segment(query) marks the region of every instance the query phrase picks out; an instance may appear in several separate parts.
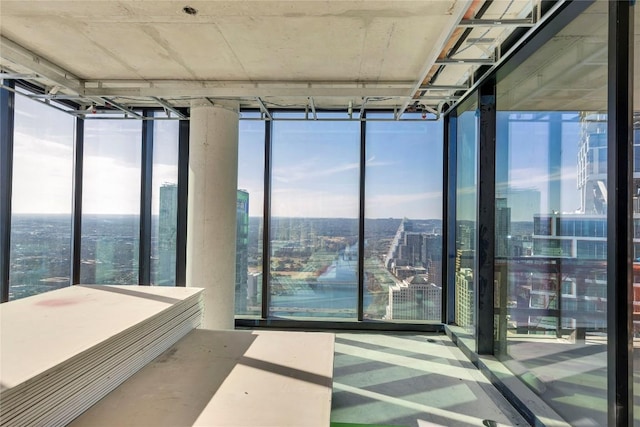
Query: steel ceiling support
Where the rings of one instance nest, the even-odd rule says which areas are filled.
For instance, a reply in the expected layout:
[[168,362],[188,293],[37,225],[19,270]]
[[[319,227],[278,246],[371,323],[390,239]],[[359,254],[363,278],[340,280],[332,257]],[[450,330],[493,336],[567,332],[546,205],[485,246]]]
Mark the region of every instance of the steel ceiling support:
[[470,87],[467,85],[440,85],[431,84],[427,85],[421,86],[419,88],[420,91],[443,90],[452,90],[456,91],[461,90],[466,90]]
[[446,58],[442,59],[439,59],[434,62],[435,64],[450,65],[462,64],[477,65],[494,65],[496,62],[496,60],[492,58],[462,58],[458,59],[452,58]]
[[268,120],[272,120],[272,118],[271,114],[261,98],[257,96],[256,100],[261,110],[267,118]]
[[168,102],[158,97],[152,97],[153,101],[154,100],[163,107],[167,110],[175,114],[178,118],[183,119],[187,117],[179,110]]
[[28,74],[10,73],[6,73],[2,72],[4,73],[0,73],[0,80],[27,80],[39,78],[37,74]]
[[137,118],[141,119],[144,117],[143,116],[122,105],[111,100],[107,98],[106,97],[103,101],[105,102],[105,107],[107,103],[108,104],[121,111],[127,114]]
[[75,93],[82,94],[84,87],[83,80],[66,70],[3,36],[0,36],[0,56],[9,61],[26,67],[38,75],[47,79]]
[[460,21],[458,25],[460,27],[529,27],[533,26],[537,23],[531,19],[465,19]]
[[313,116],[313,120],[317,120],[318,119],[316,111],[315,103],[313,97],[308,97],[309,103]]
[[[409,96],[398,109],[395,114],[395,119],[398,120],[402,115],[412,101],[411,99],[419,90],[428,74],[441,53],[443,48],[454,32],[458,28],[454,25],[451,25],[448,31],[443,31],[437,41],[433,45],[433,49],[427,57],[424,63],[418,78],[414,83],[408,95]],[[467,0],[465,1],[456,2],[452,11],[452,22],[458,23],[463,19],[464,15],[472,4],[472,0]]]
[[254,99],[258,97],[297,97],[306,98],[310,96],[315,97],[374,97],[404,97],[408,96],[406,87],[366,87],[355,85],[342,87],[330,86],[291,87],[287,86],[276,87],[246,86],[238,85],[234,87],[185,86],[183,87],[178,86],[168,87],[120,87],[96,89],[88,89],[84,91],[84,96],[113,97],[158,97],[167,98],[183,96],[204,98],[208,97],[215,98],[247,98]]
[[359,119],[362,120],[364,119],[365,107],[368,101],[368,97],[364,97],[360,109]]
[[[464,101],[475,92],[484,80],[503,71],[502,65],[509,61],[509,66],[517,63],[522,60],[520,57],[524,56],[525,58],[539,47],[537,37],[534,44],[528,43],[538,31],[540,27],[556,16],[567,4],[567,0],[557,0],[541,18],[537,20],[536,24],[532,27],[509,48],[507,52],[503,53],[498,60],[485,71],[482,75],[475,79],[467,90],[458,101],[457,104]],[[581,2],[574,2],[577,9],[580,6],[587,7],[590,3],[586,1]],[[509,60],[513,57],[518,59],[514,61]],[[557,21],[555,19],[551,25]],[[562,23],[557,24],[562,26]]]

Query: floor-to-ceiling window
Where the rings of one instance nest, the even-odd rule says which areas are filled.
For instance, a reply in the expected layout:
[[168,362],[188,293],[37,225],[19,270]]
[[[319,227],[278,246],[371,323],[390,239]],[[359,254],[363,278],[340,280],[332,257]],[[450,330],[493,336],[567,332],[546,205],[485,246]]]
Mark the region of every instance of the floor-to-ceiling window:
[[260,114],[252,112],[242,112],[239,131],[237,225],[236,254],[235,313],[241,315],[260,316],[262,306],[263,266],[263,229],[264,187],[265,135],[265,122],[260,120]]
[[470,349],[475,347],[474,341],[476,337],[476,300],[477,296],[476,277],[476,240],[477,208],[478,126],[477,96],[473,95],[458,108],[457,124],[456,185],[455,244],[455,256],[454,287],[455,309],[454,318],[455,324],[460,328],[460,335],[466,342]]
[[74,117],[21,95],[16,95],[15,102],[12,208],[11,223],[11,256],[9,299],[16,299],[70,285],[71,259],[71,221],[74,127]]
[[142,122],[137,120],[88,119],[85,121],[84,154],[83,199],[81,267],[81,284],[138,284],[141,159],[141,146]]
[[[275,316],[353,318],[357,316],[359,184],[360,123],[356,121],[302,121],[285,119],[304,119],[304,113],[280,113],[273,116],[279,119],[273,123],[272,151],[271,221],[270,252],[271,257],[269,290],[270,294],[269,314]],[[345,118],[346,114],[318,113],[321,119]]]
[[496,302],[500,311],[497,328],[497,354],[512,371],[571,425],[607,425],[607,283],[606,279],[607,233],[607,191],[616,191],[607,186],[607,1],[599,1],[592,5],[510,73],[498,76],[497,89],[495,239]]
[[[155,285],[174,286],[176,277],[176,257],[178,193],[178,139],[179,123],[175,120],[155,120],[154,124],[153,137],[152,216],[151,243],[151,283]],[[155,117],[167,117],[163,112],[156,112]]]
[[394,114],[370,113],[366,125],[364,291],[365,298],[364,317],[368,319],[426,321],[442,321],[442,203],[443,145],[442,122],[421,120],[421,114],[405,114],[402,121],[378,121],[374,119],[392,119]]

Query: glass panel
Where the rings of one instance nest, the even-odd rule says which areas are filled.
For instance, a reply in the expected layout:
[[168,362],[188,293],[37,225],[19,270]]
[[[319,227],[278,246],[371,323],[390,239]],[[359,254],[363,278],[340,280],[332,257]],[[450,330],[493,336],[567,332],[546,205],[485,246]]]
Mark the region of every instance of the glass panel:
[[[357,306],[357,283],[359,192],[360,123],[356,121],[274,121],[273,126],[272,164],[271,229],[270,314],[278,316],[355,318]],[[303,114],[288,113],[277,115],[282,118],[304,118]],[[345,117],[341,115],[323,114],[322,117]]]
[[[176,275],[176,256],[177,214],[178,204],[177,200],[179,129],[179,122],[175,120],[156,120],[154,124],[152,195],[151,266],[151,283],[155,285],[174,286]],[[164,113],[157,113],[158,116],[164,116]]]
[[607,96],[607,1],[597,1],[512,72],[499,80],[497,87],[496,198],[503,208],[496,210],[498,220],[508,225],[496,230],[496,241],[504,241],[503,250],[496,252],[495,273],[497,313],[497,354],[505,365],[571,425],[607,425],[606,220],[607,172],[606,168]]
[[[265,122],[260,120],[241,120],[239,128],[237,230],[236,249],[236,277],[235,314],[261,316],[263,275],[262,267],[264,184]],[[241,117],[247,119],[251,118],[256,119],[260,117],[259,113],[245,113]]]
[[[390,320],[435,321],[440,322],[442,317],[442,214],[443,134],[441,121],[369,121],[366,125],[365,241],[364,272],[365,299],[364,318]],[[406,114],[403,118],[420,119],[420,115]],[[370,113],[369,118],[381,117]]]
[[9,287],[9,300],[16,299],[70,285],[71,253],[71,228],[73,149],[75,126],[73,117],[20,95],[15,95],[15,104],[13,177]]
[[138,279],[140,191],[141,169],[141,120],[103,120],[85,120],[82,235],[81,264],[81,284],[138,284]]
[[477,184],[478,146],[478,126],[477,105],[476,101],[471,101],[460,107],[457,119],[457,164],[456,187],[456,220],[455,224],[456,242],[455,275],[455,322],[462,330],[462,336],[469,348],[475,348],[476,304],[476,288],[475,279],[476,257],[476,238]]

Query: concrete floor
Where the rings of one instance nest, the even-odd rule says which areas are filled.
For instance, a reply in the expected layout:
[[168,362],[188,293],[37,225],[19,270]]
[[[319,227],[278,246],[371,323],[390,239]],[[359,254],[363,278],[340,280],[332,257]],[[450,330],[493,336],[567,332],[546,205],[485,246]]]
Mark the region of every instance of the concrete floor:
[[331,418],[332,422],[386,425],[407,427],[466,426],[525,426],[529,425],[445,335],[357,333],[337,333],[336,338],[334,364],[334,375]]

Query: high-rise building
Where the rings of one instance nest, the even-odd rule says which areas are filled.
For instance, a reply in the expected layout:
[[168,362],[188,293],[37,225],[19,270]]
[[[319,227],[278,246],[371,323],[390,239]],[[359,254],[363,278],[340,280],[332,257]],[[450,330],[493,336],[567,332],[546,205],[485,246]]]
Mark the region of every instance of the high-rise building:
[[507,198],[496,198],[495,217],[495,257],[505,257],[510,256],[510,247],[509,243],[511,236],[511,210],[507,205]]
[[391,320],[427,320],[440,321],[442,310],[442,288],[430,282],[428,274],[420,274],[410,277],[404,280],[400,283],[389,287],[389,303],[387,307],[386,319]]
[[247,303],[248,307],[257,307],[259,303],[261,295],[262,281],[263,274],[260,272],[247,273]]
[[465,328],[471,328],[474,324],[474,316],[475,308],[473,287],[474,289],[474,280],[472,268],[460,268],[455,275],[455,292],[456,298],[455,321],[458,326]]
[[249,227],[249,193],[244,190],[237,190],[237,214],[236,221],[237,225],[236,244],[236,266],[235,299],[235,310],[236,314],[244,314],[247,310],[247,300],[248,294],[247,290],[248,282],[248,249]]
[[581,197],[580,213],[593,214],[606,215],[607,185],[607,115],[603,114],[583,112],[581,116],[581,138],[579,143],[578,160],[578,187]]
[[159,207],[158,230],[158,265],[154,272],[153,283],[157,285],[175,285],[177,221],[177,212],[178,208],[177,197],[177,184],[167,183],[162,185],[159,190]]

